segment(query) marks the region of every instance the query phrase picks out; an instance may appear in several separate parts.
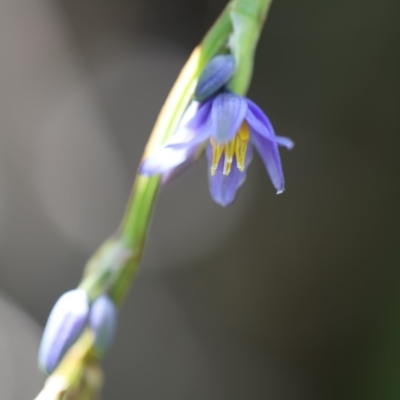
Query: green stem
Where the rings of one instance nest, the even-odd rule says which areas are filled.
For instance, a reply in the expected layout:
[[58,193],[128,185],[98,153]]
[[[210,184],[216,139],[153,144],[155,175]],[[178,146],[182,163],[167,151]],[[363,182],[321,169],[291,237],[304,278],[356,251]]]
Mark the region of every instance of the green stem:
[[[193,52],[174,85],[162,109],[154,127],[144,153],[144,157],[175,133],[176,128],[192,98],[199,75],[208,62],[229,43],[238,61],[237,70],[230,87],[238,94],[245,94],[251,79],[253,53],[266,15],[272,0],[231,0],[201,43]],[[160,177],[144,177],[137,174],[125,214],[117,233],[102,245],[88,262],[85,271],[84,276],[79,286],[87,292],[91,301],[106,291],[119,306],[125,297],[140,263],[160,181]],[[36,399],[63,399],[63,393],[78,385],[89,359],[93,356],[93,335],[87,329],[65,355],[57,368],[48,379],[45,387]]]
[[[251,80],[254,50],[268,9],[273,0],[233,0],[226,8],[200,44],[193,52],[178,78],[165,103],[157,120],[144,153],[144,157],[170,137],[174,133],[181,118],[193,96],[194,89],[200,73],[213,56],[219,52],[231,40],[231,45],[236,53],[237,70],[230,87],[238,94],[244,94]],[[117,234],[102,246],[98,252],[89,260],[84,279],[79,286],[87,291],[92,300],[100,294],[106,290],[117,304],[121,304],[129,288],[140,263],[151,218],[160,183],[160,176],[149,177],[137,175],[133,187],[126,211]],[[113,261],[111,254],[119,254],[122,248],[131,253],[129,259],[124,259],[121,265]]]
[[[88,262],[83,280],[79,286],[87,292],[91,300],[95,299],[101,293],[107,291],[117,304],[121,304],[131,284],[133,278],[140,264],[149,225],[158,191],[160,176],[148,177],[137,175],[133,187],[125,214],[117,234],[106,242],[93,256]],[[227,42],[232,30],[232,26],[229,13],[229,7],[227,7],[204,38],[200,45],[193,51],[188,61],[182,70],[162,109],[154,127],[144,153],[143,158],[155,148],[160,145],[174,133],[178,124],[192,97],[198,77],[204,67],[214,55],[218,53]],[[130,256],[117,262],[120,252],[130,252]]]
[[235,0],[232,2],[230,14],[233,25],[232,49],[237,63],[237,70],[229,86],[235,93],[242,94],[246,93],[250,84],[253,71],[255,49],[267,15],[272,2],[272,0],[244,1],[239,0]]
[[[195,86],[199,75],[204,67],[215,54],[226,44],[232,29],[228,8],[226,8],[212,28],[207,34],[198,48],[194,50],[167,99],[153,130],[149,143],[145,151],[145,155],[149,153],[151,149],[159,145],[173,134],[183,114],[192,98]],[[148,177],[137,175],[125,215],[121,224],[119,232],[126,246],[133,250],[134,257],[110,291],[110,295],[114,298],[117,303],[121,302],[127,291],[140,262],[154,205],[158,191],[160,178],[158,176]]]
[[[194,50],[188,62],[185,66],[170,94],[161,112],[151,136],[150,141],[150,147],[154,148],[159,145],[173,134],[178,124],[192,97],[195,85],[198,77],[204,67],[208,62],[222,47],[227,42],[231,29],[231,24],[228,9],[226,9],[205,37],[199,47]],[[148,222],[155,197],[157,192],[159,180],[158,177],[149,178],[141,176],[137,176],[125,216],[122,222],[120,230],[128,245],[136,248],[141,247],[147,230]],[[147,148],[145,154],[149,153],[149,148]]]

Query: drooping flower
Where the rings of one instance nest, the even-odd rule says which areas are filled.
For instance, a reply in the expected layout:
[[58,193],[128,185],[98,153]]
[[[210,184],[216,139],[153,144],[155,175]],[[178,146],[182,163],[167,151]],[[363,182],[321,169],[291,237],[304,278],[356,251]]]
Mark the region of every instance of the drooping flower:
[[276,136],[273,128],[269,120],[262,110],[251,100],[228,91],[222,91],[202,103],[193,101],[187,112],[190,116],[185,115],[181,124],[176,133],[161,147],[157,149],[144,160],[140,167],[140,173],[145,175],[162,174],[173,175],[175,171],[187,166],[192,163],[205,147],[208,161],[209,179],[209,187],[211,195],[218,204],[226,206],[234,201],[237,191],[245,181],[247,168],[252,158],[254,146],[263,161],[272,183],[279,193],[284,192],[284,178],[278,146],[282,146],[291,149],[294,143],[288,138]]
[[162,174],[162,184],[169,182],[189,167],[206,151],[209,164],[209,186],[212,197],[218,204],[226,206],[232,203],[236,196],[236,192],[246,179],[247,168],[252,158],[254,146],[262,158],[272,182],[279,194],[284,191],[284,179],[278,147],[280,145],[290,149],[294,145],[290,139],[276,136],[269,119],[257,105],[247,98],[233,93],[227,90],[226,86],[235,73],[235,60],[232,54],[216,55],[202,71],[195,90],[194,99],[189,106],[184,115],[175,134],[161,147],[152,152],[143,162],[140,168],[140,173],[145,175]]
[[115,334],[117,319],[117,308],[111,299],[106,295],[102,295],[95,299],[91,307],[88,324],[95,336],[95,347],[99,354],[103,357],[111,345]]
[[49,374],[56,368],[62,357],[69,348],[77,339],[85,327],[89,313],[89,300],[86,292],[80,289],[76,289],[64,293],[58,300],[54,306],[50,314],[44,330],[39,350],[38,361],[40,368]]

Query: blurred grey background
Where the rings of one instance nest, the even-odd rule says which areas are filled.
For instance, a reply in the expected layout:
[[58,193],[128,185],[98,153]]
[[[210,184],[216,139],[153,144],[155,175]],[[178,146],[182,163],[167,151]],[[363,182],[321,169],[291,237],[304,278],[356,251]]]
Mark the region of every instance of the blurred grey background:
[[[105,362],[106,380],[104,399],[222,400],[382,399],[398,399],[400,394],[400,316],[398,236],[398,181],[400,4],[397,0],[275,1],[258,47],[254,79],[249,95],[267,112],[279,134],[293,138],[297,145],[291,153],[282,152],[288,190],[277,197],[258,158],[254,161],[236,204],[226,210],[214,204],[209,197],[204,162],[160,195],[142,268],[122,311],[115,346]],[[45,379],[34,368],[40,333],[52,305],[62,293],[78,284],[85,261],[119,224],[144,145],[159,110],[184,61],[223,8],[225,1],[145,0],[0,0],[0,291],[0,400],[32,399]]]

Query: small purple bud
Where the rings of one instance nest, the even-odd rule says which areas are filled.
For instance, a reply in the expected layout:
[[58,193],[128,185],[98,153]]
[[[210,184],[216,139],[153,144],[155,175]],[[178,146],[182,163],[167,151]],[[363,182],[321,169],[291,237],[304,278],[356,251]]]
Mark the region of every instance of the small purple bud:
[[38,358],[39,367],[49,374],[55,369],[65,353],[76,340],[84,329],[89,313],[89,301],[86,292],[80,289],[74,289],[63,294],[58,300],[54,306],[50,314],[45,327],[40,346]]
[[112,344],[115,333],[117,321],[117,310],[112,300],[107,295],[102,295],[94,301],[91,307],[89,318],[89,325],[95,336],[95,346],[100,356],[104,356],[105,354]]
[[204,101],[213,95],[229,81],[233,75],[235,70],[235,58],[229,54],[227,55],[217,55],[209,62],[202,72],[199,78],[195,91],[195,99],[198,101]]

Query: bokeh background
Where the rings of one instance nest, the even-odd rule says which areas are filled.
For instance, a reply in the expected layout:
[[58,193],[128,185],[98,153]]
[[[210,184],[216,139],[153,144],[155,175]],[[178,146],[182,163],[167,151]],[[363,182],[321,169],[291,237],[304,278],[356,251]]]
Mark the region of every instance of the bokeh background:
[[[282,152],[288,190],[277,197],[259,160],[255,159],[235,205],[225,210],[213,203],[208,195],[205,166],[203,162],[160,195],[142,268],[121,313],[116,342],[105,363],[106,379],[103,399],[172,400],[206,400],[398,399],[400,395],[400,283],[398,246],[399,164],[398,146],[400,93],[399,70],[400,4],[397,0],[275,1],[258,47],[254,78],[249,94],[269,115],[278,133],[293,138],[297,145],[292,152]],[[85,261],[118,225],[142,151],[160,107],[185,60],[226,3],[220,0],[0,0],[0,400],[32,399],[45,380],[36,369],[36,354],[42,329],[50,309],[60,294],[78,284]]]

